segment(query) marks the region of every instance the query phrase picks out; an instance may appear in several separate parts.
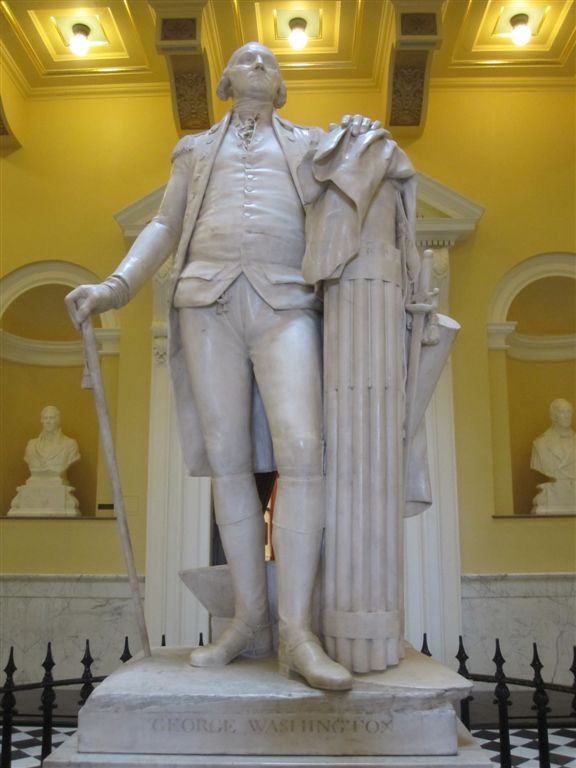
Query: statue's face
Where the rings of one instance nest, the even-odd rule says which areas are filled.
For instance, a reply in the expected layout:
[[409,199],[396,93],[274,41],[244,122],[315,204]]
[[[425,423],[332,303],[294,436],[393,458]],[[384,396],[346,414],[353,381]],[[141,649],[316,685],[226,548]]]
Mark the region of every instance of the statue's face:
[[60,426],[60,416],[58,410],[55,408],[47,408],[42,411],[41,421],[44,432],[51,433],[55,432]]
[[570,403],[567,401],[560,400],[555,402],[551,412],[552,420],[554,423],[561,427],[567,428],[571,426],[573,414],[573,409]]
[[269,49],[257,43],[249,43],[236,51],[231,58],[227,68],[227,72],[231,85],[234,98],[247,97],[273,102],[279,90],[282,80],[277,61],[275,57]]

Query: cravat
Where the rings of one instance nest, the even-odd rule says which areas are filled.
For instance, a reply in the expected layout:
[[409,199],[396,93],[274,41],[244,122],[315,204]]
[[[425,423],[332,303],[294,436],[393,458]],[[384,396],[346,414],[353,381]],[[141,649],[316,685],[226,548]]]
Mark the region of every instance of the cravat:
[[235,129],[244,149],[247,149],[253,137],[258,116],[253,117],[249,117],[239,124],[235,124]]

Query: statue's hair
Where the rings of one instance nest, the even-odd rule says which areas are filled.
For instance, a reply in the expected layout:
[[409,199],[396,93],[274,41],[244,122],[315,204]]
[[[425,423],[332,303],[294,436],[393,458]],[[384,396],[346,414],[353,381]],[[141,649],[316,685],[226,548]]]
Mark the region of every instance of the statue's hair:
[[555,412],[561,407],[567,406],[572,410],[572,406],[570,402],[563,398],[557,398],[551,402],[549,409],[550,416],[553,420]]
[[41,413],[41,417],[43,417],[45,413],[49,410],[53,410],[54,411],[60,416],[60,410],[55,406],[51,405],[47,405],[42,409]]
[[45,405],[41,412],[43,416],[47,411],[56,411],[59,415],[60,411],[61,410],[54,405]]
[[[225,101],[232,97],[232,87],[228,72],[236,57],[238,51],[235,51],[232,55],[220,78],[216,91],[217,95],[220,100]],[[278,90],[273,101],[273,106],[276,108],[281,108],[287,102],[287,90],[284,80],[282,79]]]

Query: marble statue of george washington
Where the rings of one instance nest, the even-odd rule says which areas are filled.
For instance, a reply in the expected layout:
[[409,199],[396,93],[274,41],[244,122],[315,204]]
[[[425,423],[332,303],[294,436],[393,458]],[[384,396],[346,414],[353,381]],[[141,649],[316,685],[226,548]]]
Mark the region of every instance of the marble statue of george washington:
[[[300,167],[313,156],[320,142],[330,135],[318,128],[301,127],[281,118],[275,110],[286,102],[286,89],[274,54],[258,43],[247,43],[233,54],[218,85],[218,97],[233,100],[233,109],[209,131],[184,137],[174,149],[172,173],[157,216],[146,226],[114,273],[99,285],[76,287],[66,299],[75,324],[80,325],[90,314],[124,306],[171,254],[175,253],[170,313],[170,365],[184,456],[191,474],[211,476],[215,515],[233,582],[235,617],[214,643],[192,650],[190,664],[200,667],[221,666],[241,655],[264,656],[271,652],[272,635],[269,621],[264,553],[264,524],[253,472],[279,471],[272,533],[277,572],[280,672],[300,674],[313,688],[348,690],[353,682],[349,669],[329,657],[311,628],[311,600],[323,541],[324,505],[321,297],[316,287],[301,272],[306,246],[306,217],[318,188],[304,182]],[[346,116],[336,130],[352,139],[382,132],[378,124],[360,116]]]

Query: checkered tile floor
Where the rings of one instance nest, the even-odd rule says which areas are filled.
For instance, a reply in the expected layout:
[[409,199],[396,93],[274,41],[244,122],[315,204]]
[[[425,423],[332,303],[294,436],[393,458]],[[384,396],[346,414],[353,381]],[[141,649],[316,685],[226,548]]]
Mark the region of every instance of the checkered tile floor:
[[[37,727],[15,726],[13,730],[12,739],[12,768],[35,768],[41,765],[40,757],[41,753],[42,737],[42,730]],[[53,730],[53,736],[52,743],[54,749],[67,739],[70,734],[74,733],[76,729],[71,727],[55,727]]]
[[[550,750],[550,766],[562,766],[568,768],[576,768],[576,728],[558,728],[549,730],[548,734]],[[537,731],[533,729],[517,729],[511,731],[510,740],[513,766],[522,766],[522,768],[539,768]],[[491,761],[498,765],[500,761],[499,755],[498,734],[496,730],[481,729],[472,731],[484,749],[490,751],[493,755]]]
[[[40,728],[16,726],[13,735],[12,768],[35,768],[40,766],[41,740],[42,734]],[[565,768],[576,768],[576,728],[558,728],[549,731],[550,754],[550,766],[561,766]],[[537,734],[534,729],[519,729],[511,731],[512,765],[524,768],[539,768]],[[483,747],[492,754],[491,760],[495,765],[499,765],[498,746],[498,732],[493,729],[473,730],[473,735],[477,738]],[[63,742],[76,729],[72,728],[60,727],[54,729],[53,742],[54,748]]]

